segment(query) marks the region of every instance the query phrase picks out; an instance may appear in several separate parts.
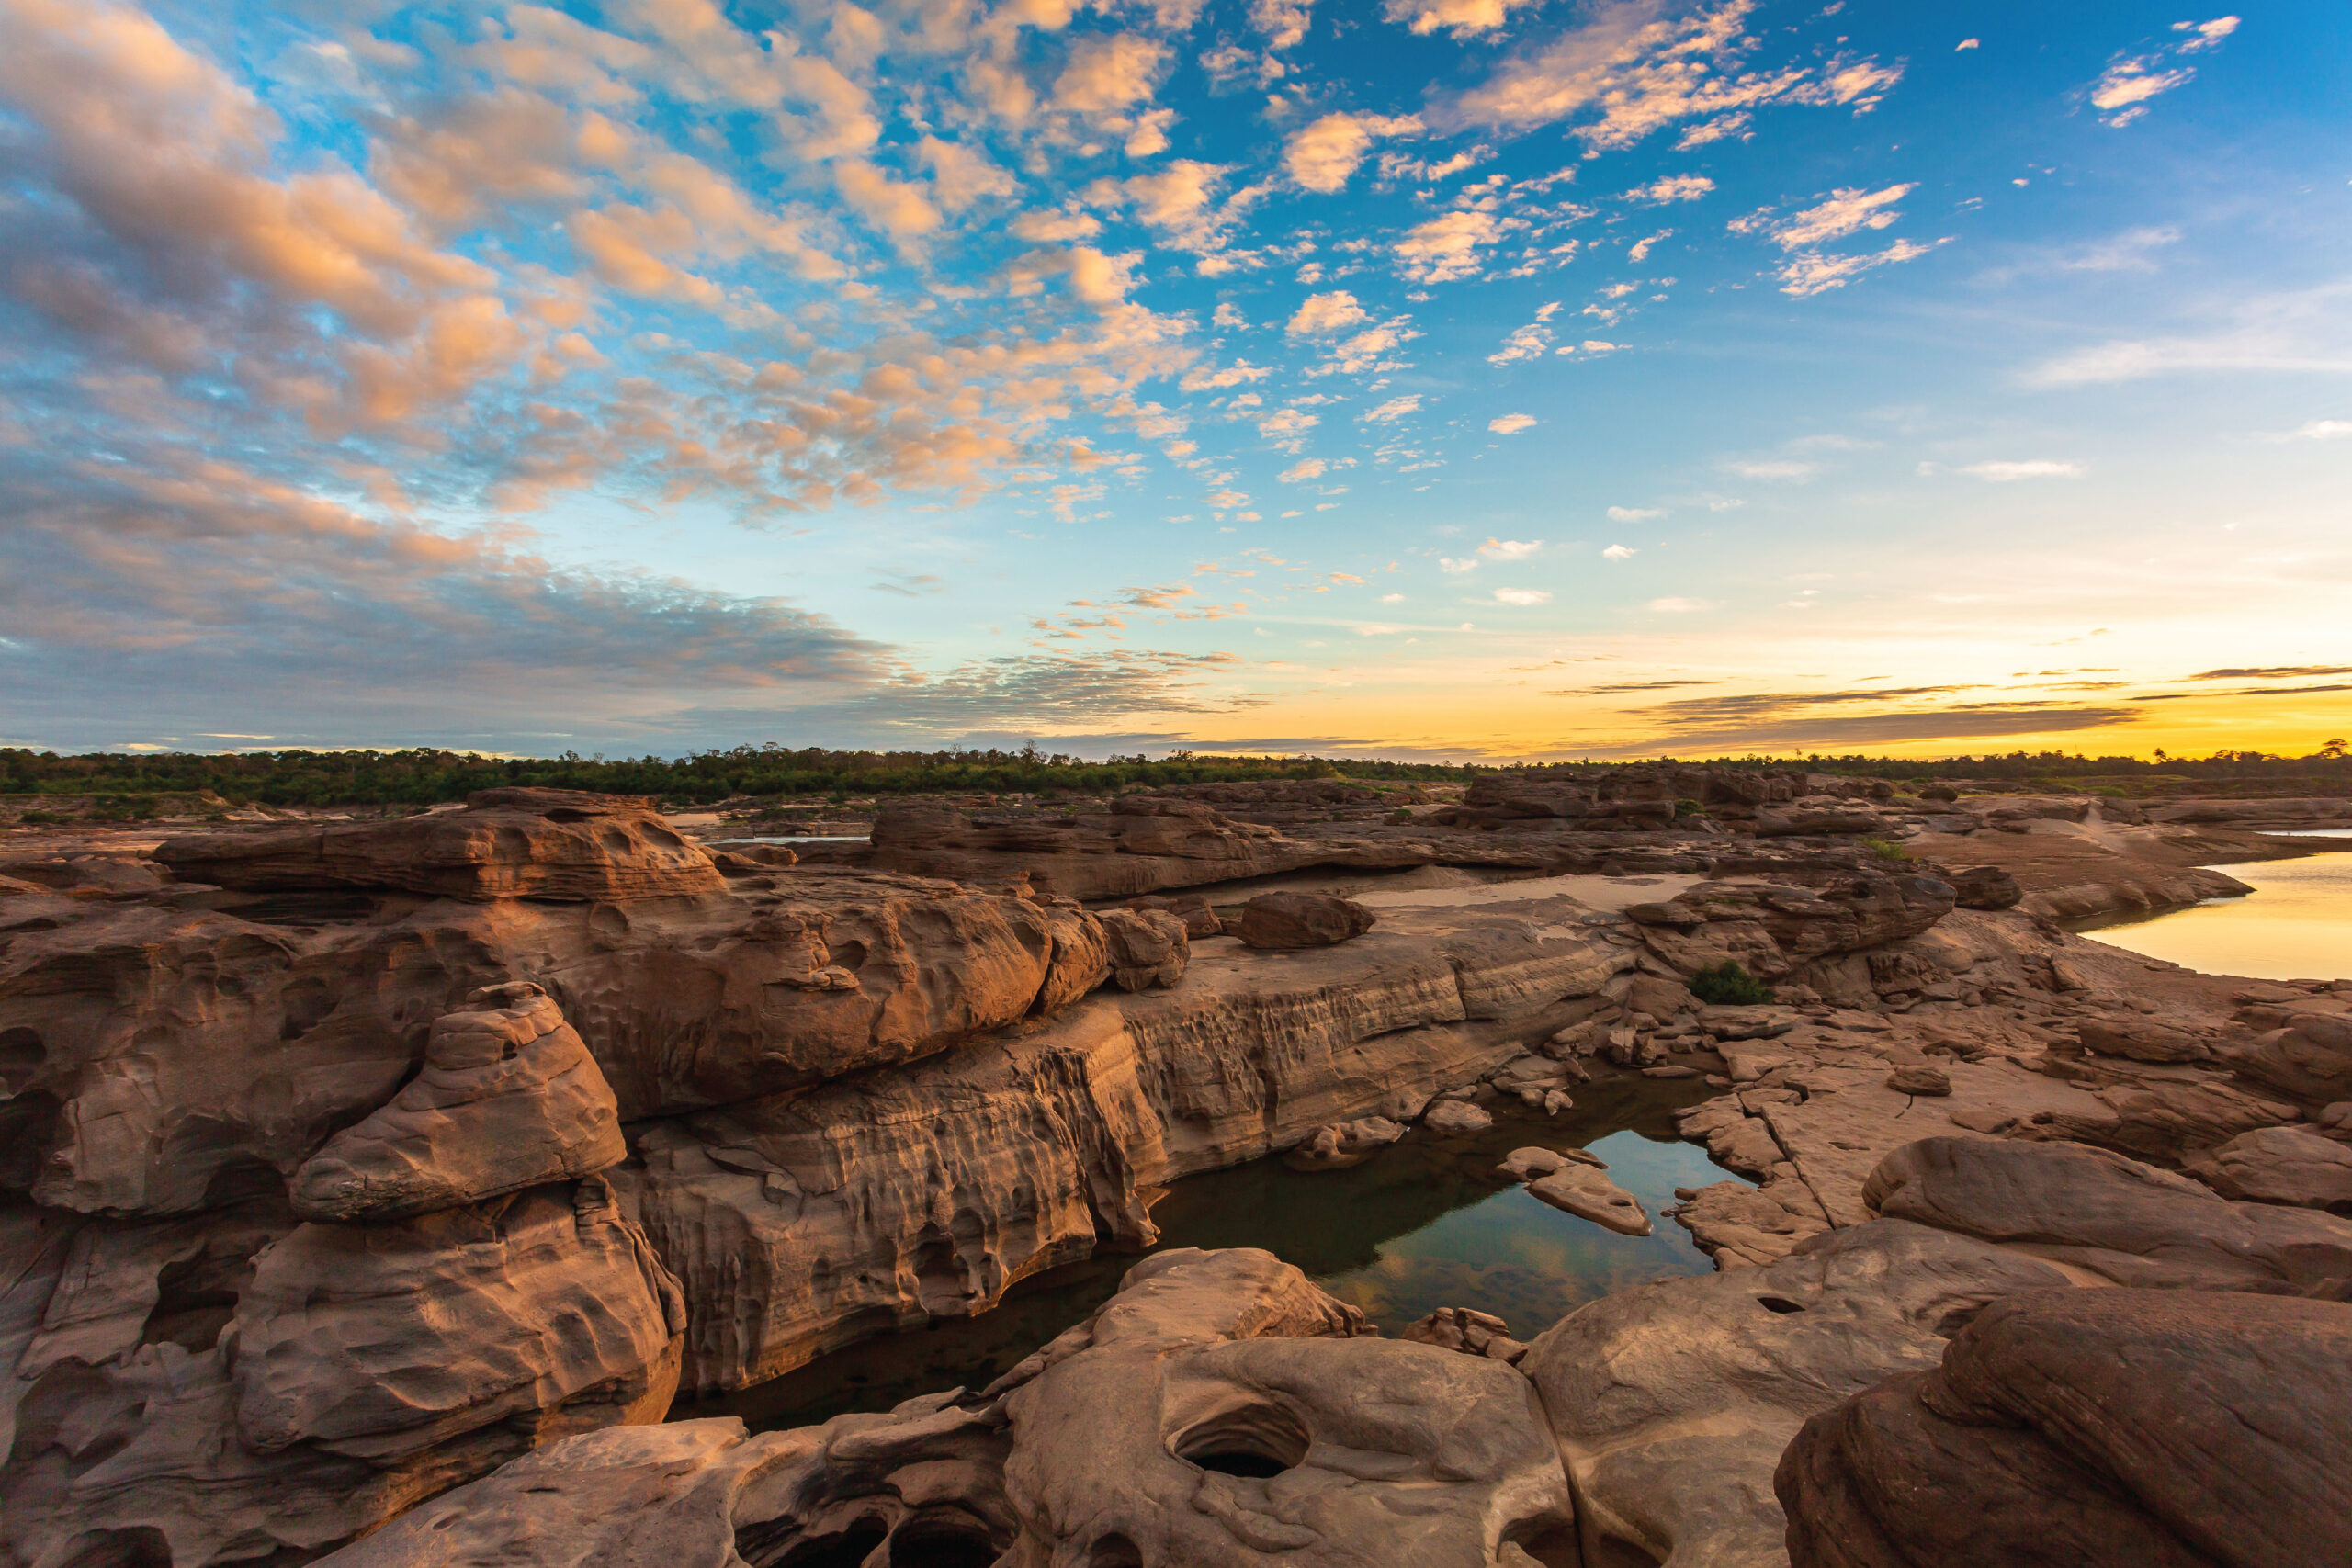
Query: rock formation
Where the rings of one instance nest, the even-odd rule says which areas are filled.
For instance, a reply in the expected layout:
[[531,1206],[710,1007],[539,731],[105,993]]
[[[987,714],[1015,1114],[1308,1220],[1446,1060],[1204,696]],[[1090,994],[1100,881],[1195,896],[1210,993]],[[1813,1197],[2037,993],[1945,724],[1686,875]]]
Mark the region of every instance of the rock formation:
[[1291,950],[1332,946],[1364,933],[1376,922],[1374,913],[1361,904],[1328,895],[1277,893],[1254,897],[1244,906],[1235,933],[1245,945],[1257,949]]

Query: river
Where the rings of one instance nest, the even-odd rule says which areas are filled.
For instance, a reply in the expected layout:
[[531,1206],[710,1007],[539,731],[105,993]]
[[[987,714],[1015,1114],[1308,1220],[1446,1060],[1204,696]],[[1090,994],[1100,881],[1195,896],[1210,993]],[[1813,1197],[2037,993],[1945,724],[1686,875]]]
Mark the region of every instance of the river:
[[[2289,860],[2218,867],[2256,889],[2251,895],[2211,900],[2161,914],[2106,921],[2077,928],[2099,942],[2203,972],[2278,980],[2352,977],[2352,849]],[[2297,829],[2278,837],[2352,839],[2352,829]]]
[[[1514,1336],[1529,1339],[1584,1302],[1656,1279],[1712,1271],[1713,1263],[1661,1210],[1676,1201],[1674,1189],[1736,1179],[1675,1135],[1672,1111],[1719,1093],[1697,1080],[1655,1080],[1599,1068],[1604,1076],[1576,1089],[1576,1108],[1552,1119],[1513,1104],[1495,1108],[1496,1126],[1474,1136],[1441,1138],[1418,1126],[1401,1142],[1345,1170],[1301,1173],[1270,1158],[1176,1182],[1152,1210],[1161,1248],[1257,1247],[1276,1252],[1391,1334],[1442,1305],[1471,1305],[1504,1317]],[[850,1344],[786,1376],[731,1394],[678,1401],[670,1418],[738,1415],[756,1430],[807,1425],[851,1410],[884,1410],[917,1393],[984,1385],[1110,1298],[1136,1254],[1101,1256],[1022,1281],[994,1311]],[[1512,1149],[1532,1145],[1589,1148],[1653,1216],[1653,1236],[1625,1237],[1544,1205],[1493,1168]]]

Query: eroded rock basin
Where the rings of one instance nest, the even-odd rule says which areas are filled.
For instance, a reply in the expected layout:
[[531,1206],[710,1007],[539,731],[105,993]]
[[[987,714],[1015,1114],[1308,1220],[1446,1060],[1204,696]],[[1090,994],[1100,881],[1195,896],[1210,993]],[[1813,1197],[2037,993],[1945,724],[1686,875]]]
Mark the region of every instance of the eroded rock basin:
[[[1577,1107],[1554,1118],[1510,1105],[1493,1106],[1494,1126],[1468,1136],[1437,1136],[1423,1127],[1360,1165],[1334,1171],[1295,1171],[1274,1157],[1178,1181],[1151,1210],[1162,1235],[1155,1249],[1257,1247],[1275,1253],[1390,1335],[1442,1307],[1474,1303],[1529,1339],[1585,1303],[1652,1280],[1713,1271],[1683,1226],[1662,1222],[1649,1237],[1623,1236],[1549,1207],[1495,1168],[1511,1150],[1530,1145],[1589,1149],[1654,1216],[1676,1202],[1676,1190],[1737,1179],[1677,1135],[1673,1112],[1719,1093],[1698,1080],[1654,1079],[1632,1074],[1600,1077],[1577,1089]],[[1136,1256],[1102,1254],[1017,1285],[993,1311],[849,1345],[783,1377],[725,1395],[679,1399],[671,1420],[733,1415],[757,1431],[804,1426],[853,1411],[885,1411],[913,1396],[957,1387],[979,1390],[1111,1298]]]
[[[2281,980],[2311,976],[2335,978],[2352,965],[2352,847],[2300,859],[2232,867],[2232,874],[2254,890],[2248,896],[2213,899],[2150,915],[2074,922],[2075,931],[2096,933],[2098,941],[2198,971]],[[2278,835],[2316,840],[2340,840],[2352,846],[2352,829],[2331,829]]]

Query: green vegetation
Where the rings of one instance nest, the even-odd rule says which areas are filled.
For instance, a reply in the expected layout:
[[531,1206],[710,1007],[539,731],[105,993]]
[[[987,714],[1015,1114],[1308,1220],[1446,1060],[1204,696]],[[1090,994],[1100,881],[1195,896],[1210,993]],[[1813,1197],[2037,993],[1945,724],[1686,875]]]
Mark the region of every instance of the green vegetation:
[[1775,999],[1770,990],[1734,960],[1726,960],[1720,964],[1697,971],[1689,983],[1690,990],[1705,1004],[1743,1006],[1769,1004]]
[[1875,838],[1866,838],[1861,840],[1862,846],[1879,860],[1891,863],[1905,863],[1911,859],[1908,850],[1896,840]]
[[527,785],[656,795],[672,803],[707,804],[738,796],[821,796],[843,806],[854,796],[913,794],[1006,793],[1101,795],[1133,787],[1258,780],[1462,781],[1475,770],[1449,764],[1285,758],[1211,757],[1178,752],[1155,761],[1137,755],[1096,761],[1037,751],[865,752],[770,747],[698,752],[680,759],[498,758],[436,750],[59,755],[0,748],[0,795],[98,796],[96,815],[144,815],[139,797],[212,795],[240,805],[320,807],[362,804],[423,807],[460,799],[479,789]]

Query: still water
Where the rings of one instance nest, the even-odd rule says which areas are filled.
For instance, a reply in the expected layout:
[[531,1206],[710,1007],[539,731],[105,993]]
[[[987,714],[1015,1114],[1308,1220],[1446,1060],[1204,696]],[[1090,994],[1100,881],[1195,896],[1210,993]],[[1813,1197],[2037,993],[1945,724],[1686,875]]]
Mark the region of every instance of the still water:
[[[2155,916],[2078,928],[2099,942],[2203,972],[2271,979],[2352,977],[2352,852],[2321,853],[2299,860],[2236,864],[2218,868],[2256,888],[2250,896],[2214,900]],[[2280,837],[2352,839],[2352,829],[2299,830]]]
[[[1495,1108],[1496,1126],[1472,1137],[1439,1138],[1420,1128],[1361,1165],[1340,1171],[1294,1173],[1273,1158],[1177,1182],[1153,1210],[1162,1247],[1261,1247],[1294,1263],[1390,1334],[1443,1305],[1472,1306],[1504,1317],[1515,1337],[1530,1338],[1586,1301],[1653,1280],[1713,1269],[1681,1226],[1660,1215],[1677,1189],[1736,1179],[1674,1135],[1672,1111],[1718,1093],[1695,1080],[1652,1080],[1632,1076],[1601,1077],[1576,1090],[1576,1108],[1554,1119],[1513,1106]],[[922,1392],[984,1385],[1108,1299],[1136,1255],[1092,1258],[1023,1282],[992,1312],[852,1345],[786,1377],[732,1394],[677,1403],[672,1419],[734,1414],[757,1429],[805,1425],[850,1410],[882,1410]],[[1493,1171],[1506,1153],[1526,1145],[1590,1148],[1653,1216],[1652,1237],[1623,1237],[1549,1207]]]

